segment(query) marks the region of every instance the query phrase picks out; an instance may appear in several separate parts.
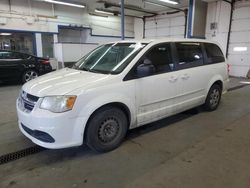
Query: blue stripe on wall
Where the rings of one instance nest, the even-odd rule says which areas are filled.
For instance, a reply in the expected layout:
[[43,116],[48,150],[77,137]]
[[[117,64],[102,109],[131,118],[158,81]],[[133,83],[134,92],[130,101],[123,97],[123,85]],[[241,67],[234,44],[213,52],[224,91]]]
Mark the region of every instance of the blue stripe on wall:
[[192,28],[193,30],[192,26],[193,28],[192,22],[193,18],[193,14],[194,0],[189,0],[189,4],[188,15],[188,32],[187,36],[188,38],[192,38]]
[[36,38],[35,33],[32,33],[32,41],[33,49],[33,53],[36,57],[37,55],[37,51],[36,42]]

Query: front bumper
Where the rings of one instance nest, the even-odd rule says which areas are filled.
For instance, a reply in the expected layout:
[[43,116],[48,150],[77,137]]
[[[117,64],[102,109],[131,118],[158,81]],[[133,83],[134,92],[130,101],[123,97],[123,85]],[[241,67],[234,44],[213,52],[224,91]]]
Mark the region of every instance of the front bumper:
[[[23,134],[27,137],[34,143],[43,147],[53,149],[65,148],[70,147],[82,145],[85,126],[87,120],[83,117],[77,117],[72,115],[74,114],[70,111],[63,113],[53,113],[49,111],[38,108],[39,104],[37,104],[31,112],[27,112],[22,110],[18,105],[18,99],[16,104],[18,118],[18,122],[19,128]],[[48,140],[48,136],[52,138]]]

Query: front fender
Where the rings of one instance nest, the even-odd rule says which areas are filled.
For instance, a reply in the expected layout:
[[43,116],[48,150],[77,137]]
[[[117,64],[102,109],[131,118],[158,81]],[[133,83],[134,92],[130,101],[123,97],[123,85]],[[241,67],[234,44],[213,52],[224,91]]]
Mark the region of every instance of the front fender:
[[110,93],[102,95],[94,98],[86,103],[78,115],[86,117],[88,120],[90,117],[95,111],[103,106],[104,106],[111,103],[120,103],[124,105],[129,109],[130,115],[130,120],[129,127],[132,128],[136,123],[136,108],[135,103],[133,99],[121,94],[115,93]]

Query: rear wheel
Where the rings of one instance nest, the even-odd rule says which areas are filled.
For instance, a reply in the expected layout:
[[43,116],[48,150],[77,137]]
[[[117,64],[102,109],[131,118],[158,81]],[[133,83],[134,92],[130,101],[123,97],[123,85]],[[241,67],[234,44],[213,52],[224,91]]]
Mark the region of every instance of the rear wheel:
[[22,83],[25,83],[37,77],[38,77],[38,73],[34,70],[31,69],[26,71],[22,74]]
[[107,106],[100,109],[96,112],[94,114],[91,118],[87,126],[85,137],[86,144],[93,150],[99,152],[105,152],[110,151],[116,148],[120,145],[124,138],[127,132],[128,126],[128,122],[127,118],[125,114],[121,109],[115,107],[109,106]]
[[204,106],[207,111],[212,111],[216,110],[220,102],[222,90],[220,86],[218,84],[214,84],[210,89],[207,96]]

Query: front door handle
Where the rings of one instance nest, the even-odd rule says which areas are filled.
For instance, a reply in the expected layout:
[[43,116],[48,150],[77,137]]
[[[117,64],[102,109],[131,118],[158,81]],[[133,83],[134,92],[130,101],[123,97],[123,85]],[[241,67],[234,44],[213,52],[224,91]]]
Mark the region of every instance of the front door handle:
[[170,82],[174,82],[177,81],[178,77],[176,76],[171,76],[169,79]]

